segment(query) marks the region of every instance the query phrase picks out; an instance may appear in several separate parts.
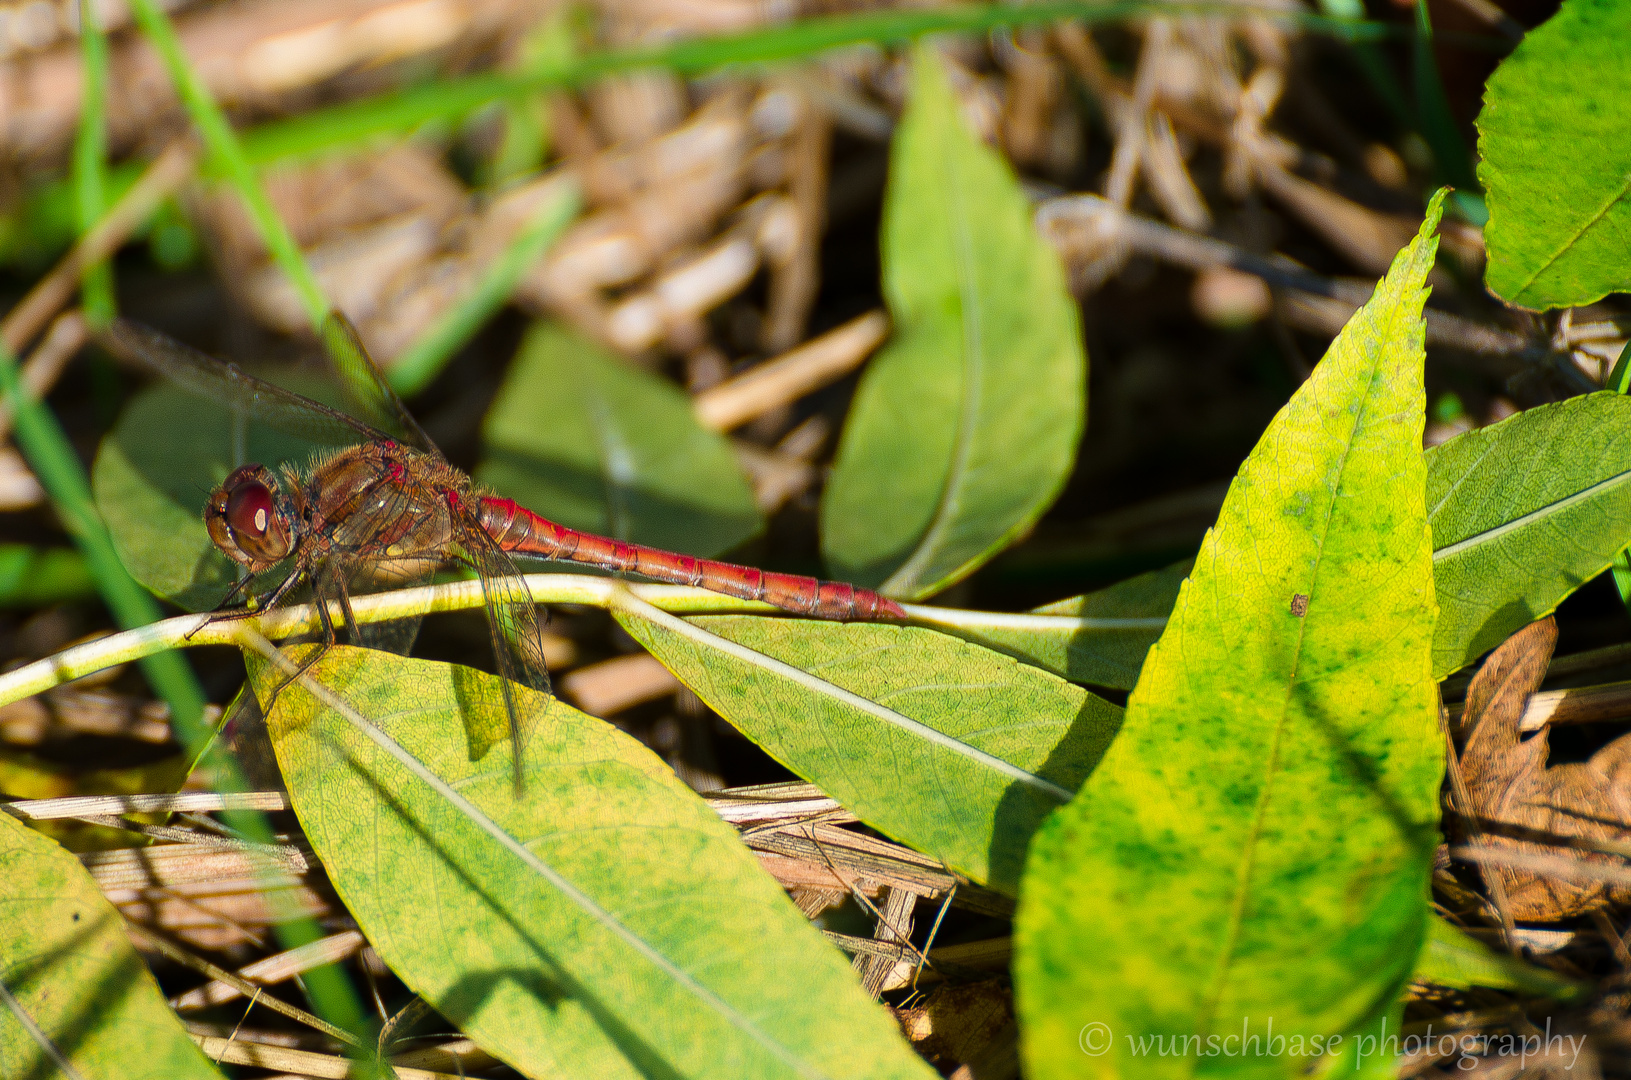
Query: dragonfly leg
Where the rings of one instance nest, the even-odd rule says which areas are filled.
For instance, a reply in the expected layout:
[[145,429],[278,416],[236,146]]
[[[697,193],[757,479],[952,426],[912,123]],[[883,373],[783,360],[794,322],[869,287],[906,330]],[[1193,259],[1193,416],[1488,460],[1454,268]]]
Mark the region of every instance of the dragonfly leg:
[[[323,633],[323,641],[301,661],[297,669],[280,680],[270,693],[264,707],[263,712],[269,714],[275,705],[277,698],[286,687],[301,677],[336,644],[336,633],[328,607],[327,598],[321,595],[314,595],[313,600],[318,613]],[[345,608],[348,617],[350,613],[348,604]],[[281,586],[279,592],[285,591]],[[342,590],[342,603],[344,595]]]
[[247,607],[230,610],[224,610],[249,583],[250,577],[241,578],[215,608],[210,611],[208,620],[185,635],[188,640],[205,626],[218,621],[229,622],[253,617],[263,614],[298,582],[302,574],[301,568],[296,567],[275,589],[270,599],[254,608]]
[[347,635],[347,640],[354,645],[362,645],[362,639],[360,630],[349,601],[349,597],[342,574],[337,570],[332,572],[331,579],[340,604],[343,620]]

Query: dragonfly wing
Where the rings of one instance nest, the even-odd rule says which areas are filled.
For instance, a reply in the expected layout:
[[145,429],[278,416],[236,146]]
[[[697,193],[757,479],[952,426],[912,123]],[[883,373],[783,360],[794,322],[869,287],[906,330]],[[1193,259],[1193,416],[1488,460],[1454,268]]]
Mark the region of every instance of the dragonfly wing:
[[542,627],[537,608],[525,580],[509,556],[485,530],[473,521],[464,523],[459,543],[481,582],[489,628],[509,721],[517,794],[521,793],[525,730],[512,687],[516,683],[547,693],[551,689],[542,642]]
[[[402,538],[401,526],[424,516],[409,487],[392,484],[378,484],[354,495],[333,512],[331,537],[339,548],[351,553],[335,565],[332,585],[348,595],[410,588],[430,582],[442,559],[421,551],[413,558],[392,557],[386,553]],[[354,644],[404,655],[410,653],[422,619],[419,615],[357,626]]]
[[312,442],[341,446],[385,437],[371,426],[311,399],[249,375],[234,364],[219,361],[140,324],[118,318],[97,335],[97,340],[115,356],[152,372],[205,399],[239,411],[284,432]]
[[344,314],[334,310],[325,320],[321,332],[324,345],[343,385],[355,404],[373,424],[414,448],[438,458],[442,455],[405,407],[363,345],[353,325]]

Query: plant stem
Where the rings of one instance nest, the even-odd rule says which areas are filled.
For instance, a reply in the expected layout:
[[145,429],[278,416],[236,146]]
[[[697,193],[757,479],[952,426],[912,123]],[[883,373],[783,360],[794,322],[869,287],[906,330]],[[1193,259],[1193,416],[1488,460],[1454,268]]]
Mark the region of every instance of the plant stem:
[[[83,92],[79,123],[73,156],[73,174],[79,230],[82,237],[101,217],[106,209],[106,135],[105,120],[108,77],[108,52],[106,38],[89,0],[79,0]],[[83,270],[81,306],[87,321],[93,330],[106,325],[116,314],[116,306],[111,265],[106,260],[99,260]]]

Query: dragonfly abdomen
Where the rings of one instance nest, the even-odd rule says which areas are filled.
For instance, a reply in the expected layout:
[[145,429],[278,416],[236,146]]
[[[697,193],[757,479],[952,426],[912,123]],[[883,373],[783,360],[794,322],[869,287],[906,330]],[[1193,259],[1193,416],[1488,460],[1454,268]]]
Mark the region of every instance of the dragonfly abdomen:
[[506,551],[580,563],[624,573],[632,573],[664,582],[696,586],[739,598],[762,601],[798,614],[833,620],[905,620],[905,614],[898,604],[872,591],[800,575],[769,573],[750,567],[684,555],[573,530],[550,521],[505,498],[487,497],[481,499],[480,524]]

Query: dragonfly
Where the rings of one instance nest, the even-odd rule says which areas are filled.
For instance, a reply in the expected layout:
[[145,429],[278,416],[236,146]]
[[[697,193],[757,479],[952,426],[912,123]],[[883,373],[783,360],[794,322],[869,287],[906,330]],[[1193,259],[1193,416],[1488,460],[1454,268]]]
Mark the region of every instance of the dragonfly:
[[[523,733],[513,684],[549,692],[539,611],[513,556],[560,560],[763,602],[790,612],[819,619],[904,621],[900,605],[870,589],[699,558],[570,529],[481,487],[447,461],[398,398],[344,316],[335,313],[321,327],[322,340],[356,417],[253,376],[234,364],[214,359],[137,322],[117,318],[98,337],[112,353],[195,394],[290,434],[342,449],[319,454],[303,466],[284,463],[280,475],[259,462],[241,465],[210,493],[202,515],[214,546],[247,572],[215,611],[217,618],[246,617],[278,606],[304,585],[316,607],[322,634],[318,648],[302,660],[302,672],[338,640],[330,605],[338,607],[349,641],[370,645],[353,616],[348,593],[361,582],[373,587],[422,582],[438,568],[462,563],[478,576],[508,719],[518,790],[521,783]],[[281,567],[287,568],[268,593],[228,610],[249,583]]]

